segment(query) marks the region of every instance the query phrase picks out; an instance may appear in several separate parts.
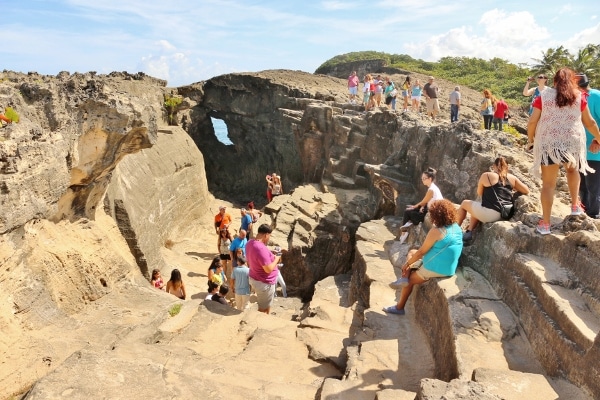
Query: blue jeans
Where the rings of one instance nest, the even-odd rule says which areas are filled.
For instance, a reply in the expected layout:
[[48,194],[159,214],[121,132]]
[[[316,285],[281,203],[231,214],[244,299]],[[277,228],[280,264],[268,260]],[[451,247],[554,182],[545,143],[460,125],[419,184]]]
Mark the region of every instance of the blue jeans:
[[[493,122],[494,130],[498,130],[502,131],[503,129],[503,118],[498,118],[494,117],[492,121]],[[498,127],[499,124],[499,129]]]
[[596,172],[585,175],[581,174],[581,178],[579,195],[584,206],[586,214],[591,217],[594,218],[600,215],[600,161],[588,160],[589,167],[596,169]]
[[451,104],[450,107],[450,116],[451,122],[454,122],[458,121],[459,111],[459,106],[457,105]]
[[491,130],[493,115],[483,115],[484,123],[484,129],[489,130]]

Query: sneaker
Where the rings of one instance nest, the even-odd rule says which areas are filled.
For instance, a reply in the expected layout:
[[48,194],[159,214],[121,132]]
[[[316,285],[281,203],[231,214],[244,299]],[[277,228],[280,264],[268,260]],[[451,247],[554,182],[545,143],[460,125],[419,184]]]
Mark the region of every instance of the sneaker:
[[402,226],[401,225],[401,229],[403,228],[407,228],[413,225],[414,224],[410,221],[409,221],[406,223]]
[[577,216],[583,214],[583,210],[581,206],[578,204],[579,205],[575,205],[571,206],[571,211],[570,215],[573,216]]
[[542,235],[546,235],[551,233],[550,226],[550,224],[546,224],[543,220],[540,220],[537,227],[536,226],[536,231]]
[[473,237],[472,231],[468,230],[467,231],[463,233],[463,241],[471,241]]
[[389,284],[390,287],[396,289],[400,289],[408,285],[409,283],[409,279],[406,277],[400,277],[400,278],[393,282]]
[[392,306],[391,306],[383,308],[383,311],[389,314],[405,315],[405,310],[403,309],[401,310],[397,309],[395,305],[394,305]]
[[401,245],[402,244],[403,244],[407,238],[409,234],[409,232],[405,231],[407,232],[403,232],[399,239]]

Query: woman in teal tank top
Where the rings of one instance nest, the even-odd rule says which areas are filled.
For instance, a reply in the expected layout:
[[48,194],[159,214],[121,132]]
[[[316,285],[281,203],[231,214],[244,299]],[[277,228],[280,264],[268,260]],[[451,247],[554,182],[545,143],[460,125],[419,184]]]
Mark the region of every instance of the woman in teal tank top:
[[[423,283],[434,277],[445,277],[454,275],[463,246],[462,231],[456,222],[457,214],[454,206],[448,199],[434,201],[429,209],[429,215],[434,226],[429,231],[420,249],[413,249],[408,252],[406,263],[402,267],[402,277],[391,285],[395,287],[403,287],[398,304],[382,309],[388,313],[404,315],[404,309],[414,285]],[[414,269],[417,263],[422,260],[421,268]]]

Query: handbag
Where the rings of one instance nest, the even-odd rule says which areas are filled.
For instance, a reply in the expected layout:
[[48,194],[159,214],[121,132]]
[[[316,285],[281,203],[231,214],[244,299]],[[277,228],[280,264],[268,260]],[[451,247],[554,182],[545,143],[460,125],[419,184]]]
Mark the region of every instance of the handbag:
[[512,201],[508,203],[504,202],[504,203],[499,199],[495,190],[490,180],[488,174],[488,180],[496,198],[500,206],[500,211],[501,219],[506,220],[508,220],[513,216],[514,212],[514,204]]

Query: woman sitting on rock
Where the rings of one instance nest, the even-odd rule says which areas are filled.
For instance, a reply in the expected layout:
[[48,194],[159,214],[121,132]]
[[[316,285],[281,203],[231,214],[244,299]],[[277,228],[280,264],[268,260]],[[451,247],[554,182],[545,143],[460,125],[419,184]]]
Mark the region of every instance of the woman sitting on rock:
[[166,292],[172,294],[180,299],[185,300],[186,296],[185,286],[182,280],[181,274],[178,269],[172,269],[170,280],[167,283],[166,288]]
[[[209,283],[212,282],[216,283],[220,285],[226,281],[225,275],[223,271],[222,261],[220,256],[216,256],[212,261],[208,269],[207,274]],[[209,292],[210,290],[210,283],[209,285]]]
[[527,195],[529,191],[528,187],[524,184],[516,177],[508,172],[508,165],[504,157],[500,156],[495,160],[490,172],[485,172],[480,176],[477,189],[477,195],[483,200],[480,202],[469,200],[463,200],[458,211],[457,223],[460,227],[466,216],[467,212],[472,216],[468,227],[463,236],[464,241],[468,241],[472,239],[472,231],[477,226],[479,221],[485,222],[494,222],[500,220],[501,216],[500,212],[502,207],[501,203],[507,203],[512,201],[514,191]]
[[[429,168],[422,173],[421,181],[428,189],[423,199],[418,204],[407,206],[406,211],[404,212],[401,230],[405,230],[412,225],[417,225],[422,222],[423,222],[427,213],[429,205],[434,201],[443,199],[443,197],[440,190],[435,183],[434,183],[437,171],[433,168]],[[407,231],[401,234],[400,241],[402,244],[406,239],[408,235]]]
[[430,217],[434,226],[429,231],[420,249],[413,249],[408,252],[406,263],[402,267],[402,277],[391,285],[395,287],[403,287],[398,304],[382,309],[387,313],[404,315],[406,303],[413,289],[413,285],[424,283],[431,278],[451,276],[455,273],[460,255],[463,247],[462,232],[456,221],[456,211],[454,206],[448,199],[434,201],[429,208]]

